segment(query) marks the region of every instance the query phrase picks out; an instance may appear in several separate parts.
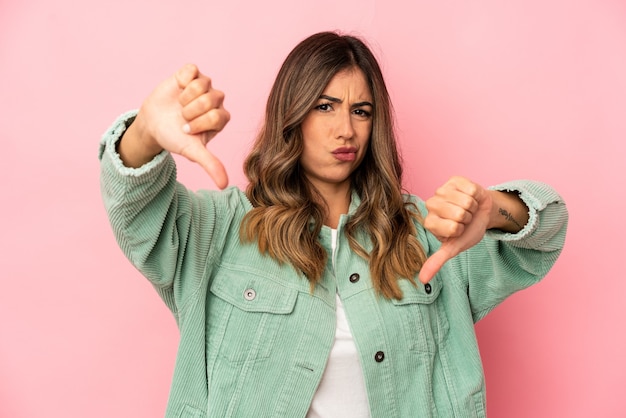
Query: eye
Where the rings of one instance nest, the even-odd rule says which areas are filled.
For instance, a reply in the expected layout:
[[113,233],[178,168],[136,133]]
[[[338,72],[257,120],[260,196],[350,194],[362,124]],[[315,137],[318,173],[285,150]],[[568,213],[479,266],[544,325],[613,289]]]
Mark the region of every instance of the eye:
[[332,110],[332,104],[330,103],[321,103],[314,108],[322,112],[328,112]]
[[361,108],[358,108],[353,110],[353,113],[358,116],[364,118],[370,118],[371,116],[371,112]]

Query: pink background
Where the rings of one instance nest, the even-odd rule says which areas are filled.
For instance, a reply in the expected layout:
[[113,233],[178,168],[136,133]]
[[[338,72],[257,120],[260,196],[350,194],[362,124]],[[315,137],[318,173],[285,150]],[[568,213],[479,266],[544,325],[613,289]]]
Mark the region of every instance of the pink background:
[[[626,279],[621,266],[624,256],[626,129],[626,3],[622,0],[527,0],[445,1],[345,0],[243,2],[112,0],[98,2],[1,0],[0,5],[0,100],[2,228],[0,246],[0,417],[154,417],[163,415],[179,336],[173,319],[149,284],[127,263],[114,241],[100,199],[97,154],[99,136],[120,112],[137,107],[152,88],[184,62],[196,62],[225,93],[233,120],[211,146],[228,167],[232,183],[242,185],[241,161],[260,123],[267,92],[280,63],[294,44],[315,31],[337,29],[361,34],[370,41],[383,66],[396,109],[409,190],[426,198],[447,177],[461,173],[487,185],[514,178],[542,179],[556,187],[567,200],[571,217],[566,249],[546,281],[511,298],[477,326],[487,379],[489,414],[493,417],[626,417]],[[182,162],[179,177],[192,188],[214,187],[201,168]]]

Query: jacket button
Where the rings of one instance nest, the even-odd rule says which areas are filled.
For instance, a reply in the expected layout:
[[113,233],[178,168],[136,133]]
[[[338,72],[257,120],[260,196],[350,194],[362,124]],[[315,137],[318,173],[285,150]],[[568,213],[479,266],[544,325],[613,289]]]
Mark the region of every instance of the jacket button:
[[251,301],[255,299],[256,295],[256,294],[255,290],[250,288],[245,290],[243,295],[246,300]]
[[357,273],[354,273],[350,275],[349,280],[351,283],[355,283],[359,281],[360,277],[361,276]]
[[431,287],[430,283],[426,283],[424,287],[427,294],[431,294],[432,290],[432,285]]
[[385,356],[384,352],[382,351],[377,351],[374,357],[375,361],[379,363],[383,361]]

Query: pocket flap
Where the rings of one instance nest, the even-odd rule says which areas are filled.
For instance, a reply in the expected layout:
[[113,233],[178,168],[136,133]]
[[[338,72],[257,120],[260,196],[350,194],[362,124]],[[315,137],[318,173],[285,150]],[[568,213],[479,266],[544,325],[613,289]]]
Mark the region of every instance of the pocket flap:
[[419,303],[420,304],[430,304],[437,299],[442,287],[442,282],[436,275],[428,284],[424,285],[416,279],[417,286],[414,286],[410,281],[403,279],[398,282],[399,286],[403,293],[403,298],[400,300],[393,299],[392,303],[396,305],[402,305]]
[[211,286],[211,292],[225,301],[244,311],[251,312],[264,312],[276,314],[288,314],[293,311],[297,297],[298,291],[281,285],[265,277],[253,273],[249,271],[239,271],[222,268],[214,280]]

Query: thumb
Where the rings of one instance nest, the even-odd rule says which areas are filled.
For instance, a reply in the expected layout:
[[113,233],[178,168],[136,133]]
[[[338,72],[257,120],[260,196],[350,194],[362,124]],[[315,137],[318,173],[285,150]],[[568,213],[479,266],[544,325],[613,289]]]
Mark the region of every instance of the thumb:
[[228,185],[228,177],[224,166],[220,160],[216,157],[204,146],[200,143],[195,143],[184,150],[181,154],[190,160],[200,165],[206,171],[216,184],[218,188],[223,189]]
[[431,255],[423,264],[418,276],[420,281],[425,284],[432,280],[433,278],[443,266],[449,259],[453,258],[454,254],[448,249],[444,243],[441,248]]

